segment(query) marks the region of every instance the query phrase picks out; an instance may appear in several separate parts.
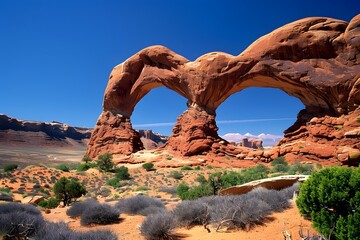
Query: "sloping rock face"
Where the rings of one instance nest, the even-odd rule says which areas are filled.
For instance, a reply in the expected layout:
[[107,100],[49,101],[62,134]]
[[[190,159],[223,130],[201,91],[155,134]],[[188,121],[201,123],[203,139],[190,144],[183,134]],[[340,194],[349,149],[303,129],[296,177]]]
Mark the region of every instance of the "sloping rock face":
[[[287,130],[286,134],[295,134],[315,117],[319,118],[328,117],[336,118],[350,114],[359,107],[360,99],[360,14],[349,22],[321,17],[303,19],[286,25],[257,40],[238,56],[217,52],[205,54],[192,62],[162,46],[155,46],[144,49],[113,69],[105,93],[102,112],[88,146],[88,153],[92,158],[107,151],[113,153],[130,154],[141,149],[142,145],[137,134],[133,131],[129,119],[137,103],[153,88],[164,86],[178,93],[188,99],[188,109],[179,118],[165,147],[170,151],[186,156],[202,154],[217,154],[244,155],[242,150],[237,150],[219,137],[215,120],[217,107],[231,95],[249,87],[264,87],[277,88],[301,100],[307,109],[302,111],[296,124]],[[289,144],[294,140],[286,136],[282,144]],[[324,137],[320,144],[326,144],[332,140]],[[275,152],[268,155],[273,156],[280,154]],[[335,152],[331,157],[337,158]],[[268,159],[266,156],[258,159]]]
[[1,114],[0,115],[0,144],[3,146],[17,146],[21,145],[30,146],[42,146],[78,148],[84,149],[91,135],[92,129],[76,127],[73,127],[69,125],[57,122],[52,122],[50,123],[20,120]]
[[168,138],[168,137],[155,133],[151,130],[137,130],[141,138],[141,140],[145,149],[148,150],[155,149],[165,144]]

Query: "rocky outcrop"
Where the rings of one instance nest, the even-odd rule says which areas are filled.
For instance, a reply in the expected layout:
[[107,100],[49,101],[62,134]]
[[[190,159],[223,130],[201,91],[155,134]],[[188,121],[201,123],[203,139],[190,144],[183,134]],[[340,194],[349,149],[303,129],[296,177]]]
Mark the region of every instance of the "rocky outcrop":
[[241,195],[251,191],[252,190],[256,188],[263,187],[261,188],[280,190],[289,187],[298,182],[302,182],[306,180],[309,176],[307,175],[284,175],[286,176],[281,176],[277,177],[269,178],[258,180],[253,181],[242,185],[230,187],[219,191],[219,195]]
[[[153,88],[164,86],[174,91],[188,99],[188,109],[179,118],[165,147],[170,151],[186,156],[202,154],[229,154],[233,156],[245,153],[236,149],[218,136],[215,119],[217,107],[231,95],[249,87],[266,87],[277,88],[301,100],[306,109],[300,114],[302,118],[285,133],[298,135],[305,128],[310,131],[306,124],[315,117],[321,118],[327,116],[335,118],[351,113],[359,107],[360,99],[360,56],[359,52],[360,40],[360,14],[348,23],[340,20],[318,17],[302,19],[284,26],[264,36],[256,41],[237,57],[225,53],[217,52],[205,54],[192,62],[162,46],[155,46],[144,49],[113,69],[104,96],[103,111],[96,125],[88,147],[88,153],[92,158],[107,151],[113,153],[130,154],[143,148],[138,136],[132,129],[129,119],[137,103]],[[288,136],[281,144],[289,144],[293,141]],[[324,138],[319,145],[332,140]],[[259,159],[267,159],[263,151]],[[270,156],[282,154],[280,150]],[[330,151],[324,155],[330,155]]]
[[86,128],[74,127],[55,121],[50,123],[20,120],[6,116],[7,115],[0,114],[0,144],[3,146],[11,145],[12,146],[17,146],[21,145],[26,146],[34,146],[63,147],[84,149],[91,135],[92,129]]
[[164,145],[166,142],[168,138],[168,137],[162,135],[157,133],[155,133],[151,130],[136,130],[139,134],[141,138],[141,140],[145,149],[148,150],[155,149]]

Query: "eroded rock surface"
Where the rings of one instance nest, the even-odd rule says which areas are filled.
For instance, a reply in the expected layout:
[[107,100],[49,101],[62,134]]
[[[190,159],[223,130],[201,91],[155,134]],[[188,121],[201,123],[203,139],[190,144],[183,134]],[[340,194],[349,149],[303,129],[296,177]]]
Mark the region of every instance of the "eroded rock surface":
[[[238,149],[219,137],[215,120],[217,107],[231,95],[249,87],[266,87],[277,88],[301,100],[305,107],[296,124],[287,130],[282,145],[291,144],[300,139],[294,136],[304,133],[318,137],[305,139],[316,145],[308,149],[309,155],[326,159],[338,159],[338,149],[325,151],[318,156],[318,150],[335,139],[321,133],[327,129],[314,130],[309,121],[315,117],[322,118],[330,117],[334,119],[351,114],[359,107],[360,99],[360,15],[356,15],[349,23],[335,19],[318,17],[302,19],[286,25],[260,38],[239,55],[235,56],[219,52],[208,53],[192,62],[162,46],[154,46],[144,49],[113,69],[104,95],[103,111],[96,125],[88,147],[88,154],[93,158],[102,153],[107,152],[118,154],[130,154],[143,148],[140,139],[131,126],[130,117],[137,103],[153,88],[164,86],[178,93],[188,99],[188,109],[179,117],[165,148],[173,152],[184,156],[213,154],[235,156],[247,159],[254,157],[261,161],[267,161],[278,155],[288,154],[281,146],[269,153],[248,153],[243,149]],[[356,124],[340,137],[338,143],[347,145],[349,136],[359,136],[354,132]],[[350,143],[352,149],[358,137]]]

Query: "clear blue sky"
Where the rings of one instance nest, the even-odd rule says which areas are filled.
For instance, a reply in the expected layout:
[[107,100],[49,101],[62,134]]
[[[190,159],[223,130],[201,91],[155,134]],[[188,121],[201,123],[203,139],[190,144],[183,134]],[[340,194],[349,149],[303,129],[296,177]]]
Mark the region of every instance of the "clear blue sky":
[[[236,55],[240,53],[257,38],[291,21],[310,16],[326,16],[348,21],[360,11],[360,1],[336,1],[330,0],[310,1],[306,0],[298,1],[239,1],[235,0],[203,1],[197,0],[165,1],[65,0],[2,0],[0,4],[0,100],[0,112],[16,118],[49,122],[54,120],[77,126],[93,127],[102,109],[103,94],[112,68],[140,50],[151,45],[161,44],[191,60],[195,59],[206,52],[221,51]],[[296,113],[304,107],[299,101],[278,90],[266,89],[247,89],[230,97],[218,110],[217,119],[222,121],[235,120],[288,118],[296,119]],[[154,90],[142,100],[135,110],[132,120],[133,124],[166,123],[176,122],[176,117],[186,109],[186,99],[166,89],[160,88]],[[262,132],[280,134],[295,120],[280,120],[276,121],[229,123],[219,123],[220,134],[231,132],[250,132],[257,134]],[[168,135],[173,126],[158,126],[151,129]]]

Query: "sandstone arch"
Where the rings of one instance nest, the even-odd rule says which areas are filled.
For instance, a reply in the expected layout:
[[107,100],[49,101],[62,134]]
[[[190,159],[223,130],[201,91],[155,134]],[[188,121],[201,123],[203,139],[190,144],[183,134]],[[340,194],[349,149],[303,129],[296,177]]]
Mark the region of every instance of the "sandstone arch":
[[205,54],[192,62],[162,46],[155,46],[144,49],[114,68],[110,76],[103,101],[103,111],[98,120],[88,146],[88,154],[92,157],[107,151],[117,154],[129,154],[143,148],[138,135],[131,127],[130,117],[136,104],[154,87],[164,86],[178,93],[188,99],[188,109],[178,119],[166,147],[183,155],[192,155],[210,151],[216,152],[219,148],[218,144],[221,140],[217,134],[217,129],[215,120],[216,108],[231,95],[250,86],[279,88],[287,93],[300,99],[306,107],[294,127],[288,131],[296,131],[299,126],[313,117],[327,115],[336,117],[351,112],[358,108],[360,101],[360,14],[349,22],[328,18],[306,18],[286,25],[257,40],[238,56],[217,52]]

